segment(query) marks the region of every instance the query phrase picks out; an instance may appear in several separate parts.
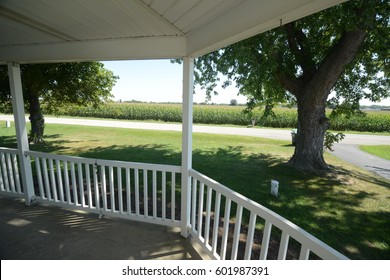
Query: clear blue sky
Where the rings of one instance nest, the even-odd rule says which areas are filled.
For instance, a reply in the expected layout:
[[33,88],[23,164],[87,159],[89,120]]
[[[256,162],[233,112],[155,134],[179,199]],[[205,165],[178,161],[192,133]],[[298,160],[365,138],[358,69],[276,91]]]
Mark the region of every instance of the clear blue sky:
[[[149,102],[182,102],[182,65],[170,63],[170,60],[135,60],[133,61],[113,61],[103,62],[106,68],[114,72],[114,74],[120,77],[113,89],[112,93],[116,101],[120,99],[123,101],[130,100],[135,100]],[[212,97],[211,102],[218,103],[224,103],[229,104],[231,99],[235,99],[240,103],[246,103],[246,97],[241,96],[237,96],[238,89],[231,85],[227,90],[218,89],[220,95]],[[194,102],[200,103],[205,101],[205,93],[200,88],[196,88],[196,93],[194,96]]]
[[[182,65],[170,63],[170,60],[134,60],[132,61],[113,61],[103,62],[106,68],[114,72],[114,74],[120,77],[113,89],[114,100],[128,101],[133,100],[148,102],[182,102]],[[219,95],[212,97],[211,102],[221,104],[229,104],[231,99],[235,99],[240,103],[246,103],[247,99],[243,96],[237,96],[238,89],[234,86],[230,86],[226,89],[218,88]],[[194,102],[200,103],[205,101],[205,93],[198,87],[195,89]],[[390,98],[381,102],[380,104],[390,106]],[[361,104],[368,105],[373,104],[364,100]]]

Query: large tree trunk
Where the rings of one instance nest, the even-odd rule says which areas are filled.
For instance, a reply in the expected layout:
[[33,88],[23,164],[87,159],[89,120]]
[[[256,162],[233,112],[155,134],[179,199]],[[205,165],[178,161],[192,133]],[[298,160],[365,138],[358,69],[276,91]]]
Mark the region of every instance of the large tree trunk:
[[296,138],[295,151],[293,156],[289,161],[289,163],[299,169],[306,170],[318,170],[327,169],[328,167],[323,157],[323,148],[325,133],[329,126],[329,122],[325,114],[326,96],[324,102],[322,98],[312,99],[306,98],[302,98],[298,99],[298,129]]
[[277,72],[277,77],[284,88],[288,90],[296,96],[298,105],[298,127],[295,151],[288,163],[299,169],[307,170],[311,171],[324,169],[328,168],[323,157],[325,131],[329,128],[329,123],[325,113],[326,99],[337,81],[344,71],[346,67],[355,57],[367,34],[364,30],[347,31],[343,35],[330,51],[318,68],[313,68],[314,63],[304,42],[299,42],[300,38],[304,36],[301,30],[295,30],[293,25],[291,24],[285,27],[289,44],[292,51],[298,58],[302,65],[303,73],[302,78],[294,79],[285,73],[281,72]]
[[44,128],[44,122],[45,124],[44,118],[42,114],[39,99],[39,95],[34,92],[30,90],[28,95],[29,105],[29,109],[30,117],[29,117],[31,124],[30,141],[32,141],[35,143],[43,142]]

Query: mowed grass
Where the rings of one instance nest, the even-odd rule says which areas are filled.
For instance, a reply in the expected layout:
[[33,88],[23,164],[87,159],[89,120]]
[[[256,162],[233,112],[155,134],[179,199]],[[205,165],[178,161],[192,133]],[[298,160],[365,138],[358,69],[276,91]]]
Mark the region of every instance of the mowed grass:
[[[294,151],[289,142],[248,137],[202,134],[194,134],[193,149],[193,168],[253,200],[258,202],[290,220],[342,253],[353,259],[390,259],[390,182],[375,175],[357,168],[326,153],[326,161],[332,166],[332,173],[308,174],[296,171],[285,164]],[[47,124],[45,131],[46,135],[44,144],[31,146],[32,150],[94,158],[179,165],[181,160],[181,133],[171,132],[59,125]],[[15,134],[13,129],[1,127],[0,132],[0,146],[15,147]],[[280,182],[279,197],[272,197],[269,192],[272,178]]]
[[387,160],[390,160],[390,145],[363,145],[359,147],[362,150],[373,155],[383,158]]

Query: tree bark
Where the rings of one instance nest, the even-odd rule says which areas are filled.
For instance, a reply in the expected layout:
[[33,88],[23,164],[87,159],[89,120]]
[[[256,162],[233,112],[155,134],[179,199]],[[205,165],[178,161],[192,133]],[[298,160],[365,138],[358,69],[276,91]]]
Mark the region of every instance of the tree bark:
[[298,169],[311,171],[316,170],[323,170],[328,168],[328,167],[323,157],[323,148],[325,133],[329,126],[329,122],[325,114],[326,99],[327,95],[326,93],[324,98],[298,98],[298,129],[296,137],[295,151],[294,154],[288,163],[292,165]]
[[31,130],[29,139],[35,143],[43,142],[44,129],[44,125],[45,121],[43,116],[41,110],[39,99],[39,95],[34,92],[33,90],[29,90],[28,94],[29,106],[29,111],[30,115],[29,117],[31,124]]
[[296,96],[298,105],[298,129],[296,137],[296,144],[294,154],[288,163],[299,169],[311,171],[327,169],[328,167],[323,157],[324,143],[325,133],[329,127],[329,121],[325,114],[325,110],[327,98],[335,84],[344,71],[348,64],[351,63],[356,56],[367,35],[365,31],[362,30],[346,31],[338,42],[330,51],[316,71],[310,70],[309,76],[304,73],[301,79],[293,79],[282,73],[278,73],[277,76],[282,85]]

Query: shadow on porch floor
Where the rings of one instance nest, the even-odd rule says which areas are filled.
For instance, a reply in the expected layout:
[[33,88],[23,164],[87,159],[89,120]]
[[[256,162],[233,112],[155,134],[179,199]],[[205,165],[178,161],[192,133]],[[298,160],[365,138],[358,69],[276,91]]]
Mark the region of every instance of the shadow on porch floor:
[[110,259],[121,260],[128,259],[143,260],[164,259],[177,260],[202,259],[198,252],[194,250],[190,242],[180,236],[179,230],[156,225],[117,219],[105,218],[100,220],[96,214],[88,214],[77,211],[71,211],[49,206],[39,205],[28,207],[24,205],[23,199],[7,198],[0,195],[0,259],[28,259],[61,260],[65,259],[76,260],[89,260]]

